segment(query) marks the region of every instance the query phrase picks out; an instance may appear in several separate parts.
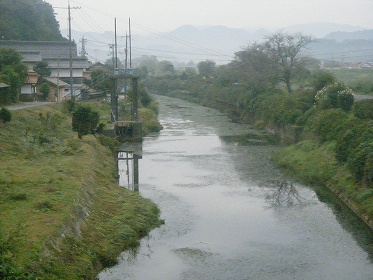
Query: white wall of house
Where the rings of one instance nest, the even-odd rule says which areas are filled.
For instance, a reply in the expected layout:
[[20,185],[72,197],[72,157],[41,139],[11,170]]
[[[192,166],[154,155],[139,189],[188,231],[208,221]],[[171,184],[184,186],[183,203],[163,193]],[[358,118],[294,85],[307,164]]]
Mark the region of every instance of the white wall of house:
[[35,92],[35,87],[29,84],[24,84],[21,88],[21,94],[34,94]]
[[[61,78],[65,78],[70,77],[70,69],[51,69],[51,77],[55,77],[59,76]],[[84,69],[73,69],[73,77],[78,77],[82,78],[83,76]]]

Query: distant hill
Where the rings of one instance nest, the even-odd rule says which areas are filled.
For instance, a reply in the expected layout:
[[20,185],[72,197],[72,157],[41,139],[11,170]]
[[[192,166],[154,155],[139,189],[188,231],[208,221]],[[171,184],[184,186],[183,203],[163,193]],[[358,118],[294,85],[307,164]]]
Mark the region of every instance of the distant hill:
[[327,23],[305,23],[307,24],[302,24],[292,25],[283,29],[287,32],[289,33],[293,33],[300,32],[309,35],[311,35],[317,38],[321,38],[332,32],[352,32],[364,30],[364,28],[357,26],[349,25],[345,24]]
[[344,41],[345,40],[373,40],[373,30],[362,30],[364,31],[348,32],[343,32],[339,31],[337,32],[333,32],[325,36],[324,39],[334,40],[340,42]]
[[[186,63],[192,60],[196,63],[202,60],[210,59],[215,61],[219,64],[225,64],[234,58],[234,53],[254,42],[260,42],[273,33],[265,29],[250,30],[235,28],[231,28],[224,26],[210,26],[198,27],[190,25],[184,25],[170,32],[162,33],[153,33],[146,35],[132,34],[132,57],[135,58],[144,55],[151,55],[156,56],[159,61],[164,60],[172,61],[175,64],[181,63]],[[373,49],[373,45],[369,38],[372,31],[366,30],[362,30],[363,28],[347,25],[314,23],[316,24],[308,24],[292,26],[282,30],[290,33],[299,32],[310,34],[319,39],[310,45],[307,54],[324,60],[365,61],[373,56],[371,51],[357,52],[360,50]],[[114,32],[109,32],[101,33],[73,31],[73,38],[78,42],[84,36],[87,41],[86,49],[91,60],[97,60],[104,61],[111,58],[109,46],[114,40]],[[125,34],[118,34],[119,54],[121,60],[124,60]],[[335,39],[337,35],[346,38],[350,38],[350,42],[342,42]],[[324,33],[331,30],[335,33]],[[359,42],[354,39],[360,39]]]
[[11,40],[40,41],[58,41],[65,40],[62,36],[59,29],[59,24],[55,18],[53,9],[51,5],[41,0],[0,0],[0,39]]

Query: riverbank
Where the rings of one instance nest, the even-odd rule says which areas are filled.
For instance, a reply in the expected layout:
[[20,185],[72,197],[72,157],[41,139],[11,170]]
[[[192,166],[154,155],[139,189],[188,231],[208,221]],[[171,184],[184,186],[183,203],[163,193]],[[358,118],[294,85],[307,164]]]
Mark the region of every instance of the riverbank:
[[319,185],[328,188],[365,222],[373,230],[373,197],[372,199],[373,190],[355,183],[352,176],[345,166],[338,163],[335,157],[335,143],[326,143],[320,146],[316,141],[308,140],[287,147],[276,153],[272,156],[274,163],[287,173],[301,181],[311,185]]
[[91,135],[84,136],[81,141],[71,130],[71,118],[62,112],[58,105],[49,105],[44,107],[14,111],[11,122],[0,125],[0,152],[1,156],[0,169],[0,246],[1,250],[0,263],[0,279],[6,279],[10,275],[15,275],[21,279],[94,279],[99,271],[115,264],[118,256],[122,251],[137,246],[139,239],[161,223],[158,216],[159,211],[155,204],[139,195],[118,186],[116,179],[115,161],[110,150],[100,144],[99,139]]

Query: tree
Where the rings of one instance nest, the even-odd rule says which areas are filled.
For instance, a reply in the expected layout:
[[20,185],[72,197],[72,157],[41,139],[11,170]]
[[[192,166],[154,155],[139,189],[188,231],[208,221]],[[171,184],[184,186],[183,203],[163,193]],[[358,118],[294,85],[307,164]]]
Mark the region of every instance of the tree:
[[175,69],[173,64],[171,63],[173,62],[167,61],[163,61],[159,62],[159,67],[161,71],[161,72],[165,73],[169,72],[167,73],[174,73]]
[[34,67],[33,70],[37,73],[42,77],[46,77],[51,75],[51,71],[49,67],[48,68],[48,63],[44,61],[40,61],[42,62],[38,62]]
[[93,133],[97,126],[99,122],[99,113],[95,111],[93,111],[91,107],[85,106],[78,106],[74,112],[73,111],[72,122],[72,130],[78,132],[78,135],[79,139],[82,139],[82,136],[86,135],[90,133]]
[[58,41],[65,40],[60,32],[59,24],[54,15],[54,11],[52,5],[42,0],[2,0],[0,3],[0,12],[1,10],[0,25],[1,35],[8,40],[42,41]]
[[9,98],[5,98],[13,102],[17,102],[20,89],[24,81],[27,76],[27,66],[22,63],[22,59],[21,55],[12,49],[4,48],[0,50],[0,82],[2,82],[9,85]]
[[141,57],[141,61],[138,67],[139,68],[141,68],[146,67],[147,71],[147,75],[150,74],[152,75],[158,72],[159,64],[159,63],[156,57],[154,56],[145,56],[145,55]]
[[86,85],[102,93],[108,94],[107,93],[115,92],[116,88],[115,83],[115,79],[112,73],[113,72],[109,72],[102,69],[97,69],[91,72],[91,80],[85,81]]
[[277,61],[274,61],[268,50],[264,44],[260,44],[254,43],[253,45],[249,46],[241,51],[235,53],[235,60],[230,64],[232,67],[232,74],[240,81],[235,81],[244,83],[252,89],[257,92],[261,92],[265,91],[269,88],[272,88],[278,81],[279,74],[280,70]]
[[305,63],[304,59],[299,57],[299,55],[303,48],[313,41],[313,37],[304,35],[301,33],[297,33],[292,35],[281,32],[277,32],[268,38],[268,40],[264,43],[268,53],[277,64],[280,68],[280,74],[279,79],[286,84],[287,89],[290,94],[292,91],[291,84],[292,86],[292,81],[297,72],[297,68],[301,68]]
[[46,101],[50,93],[50,88],[47,83],[43,83],[40,87],[39,91],[42,93],[42,97],[44,101]]
[[335,83],[336,82],[336,78],[334,74],[326,70],[318,70],[320,71],[316,71],[312,76],[311,84],[316,91],[320,91],[322,89],[327,86]]
[[209,77],[213,76],[214,73],[216,68],[216,64],[214,61],[210,60],[206,60],[198,63],[197,67],[200,75],[205,78],[209,78]]

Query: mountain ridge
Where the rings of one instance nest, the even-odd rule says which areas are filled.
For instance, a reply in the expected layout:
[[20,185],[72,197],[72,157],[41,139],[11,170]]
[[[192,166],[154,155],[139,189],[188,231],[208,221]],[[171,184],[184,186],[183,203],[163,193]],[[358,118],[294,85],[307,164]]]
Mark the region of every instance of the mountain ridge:
[[[144,55],[154,55],[160,60],[168,60],[174,63],[185,63],[191,60],[195,62],[208,59],[214,60],[219,64],[227,63],[234,58],[234,53],[254,42],[261,42],[274,32],[263,28],[249,31],[244,28],[234,28],[220,25],[216,26],[205,26],[183,25],[169,32],[145,34],[136,34],[132,35],[133,57],[140,57]],[[318,41],[323,43],[319,46],[313,46],[319,52],[324,52],[322,48],[328,41],[327,52],[337,51],[340,47],[340,41],[334,39],[343,35],[347,38],[364,37],[364,34],[370,34],[373,30],[365,30],[364,28],[350,25],[327,24],[324,32]],[[93,59],[100,52],[101,57],[96,60],[103,60],[108,59],[109,44],[114,41],[114,32],[108,32],[102,33],[73,31],[73,38],[78,42],[84,35],[87,40],[87,49]],[[307,34],[304,30],[310,30],[313,25],[316,29],[325,26],[321,23],[291,26],[281,30],[288,33],[301,32]],[[119,42],[119,49],[125,49],[124,35],[117,35]],[[371,43],[363,41],[364,49]],[[107,41],[110,40],[105,46],[101,45],[103,41]],[[325,31],[334,30],[333,32],[324,35]],[[322,59],[332,59],[332,56],[328,57],[323,56]],[[349,51],[353,47],[347,47]],[[102,42],[99,47],[98,42]]]

